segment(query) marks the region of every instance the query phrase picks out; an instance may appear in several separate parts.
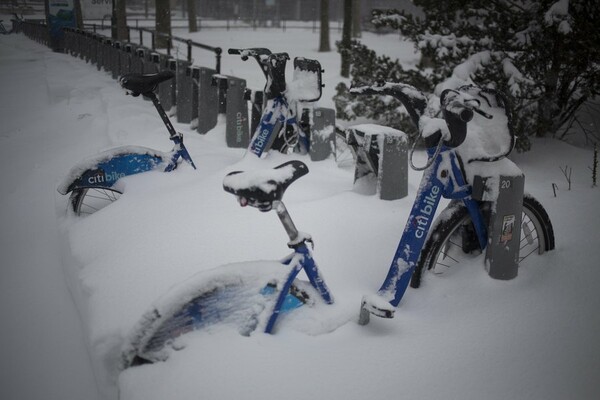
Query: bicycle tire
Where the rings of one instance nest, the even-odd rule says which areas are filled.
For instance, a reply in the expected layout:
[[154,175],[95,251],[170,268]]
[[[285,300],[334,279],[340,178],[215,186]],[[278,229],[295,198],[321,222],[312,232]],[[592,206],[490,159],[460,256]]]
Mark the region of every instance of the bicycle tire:
[[71,192],[70,199],[70,204],[75,215],[79,216],[92,214],[109,205],[115,201],[121,196],[122,192],[116,189],[104,188],[84,188],[80,189],[76,189]]
[[[474,233],[474,229],[468,211],[461,201],[454,201],[441,213],[424,246],[411,280],[411,287],[416,288],[420,286],[425,271],[432,271],[436,273],[440,273],[461,262],[460,257],[479,255],[481,251]],[[521,241],[519,257],[519,266],[528,257],[533,254],[542,254],[555,248],[555,241],[553,227],[549,217],[543,206],[533,197],[526,194],[523,199],[523,205],[521,229]]]

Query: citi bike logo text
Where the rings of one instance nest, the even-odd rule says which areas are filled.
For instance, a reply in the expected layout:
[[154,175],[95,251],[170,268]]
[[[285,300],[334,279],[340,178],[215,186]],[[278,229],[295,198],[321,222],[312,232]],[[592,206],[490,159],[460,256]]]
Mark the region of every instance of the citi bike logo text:
[[415,237],[420,239],[423,238],[426,233],[425,227],[427,226],[435,210],[434,208],[436,204],[440,192],[440,188],[437,186],[433,186],[430,193],[425,197],[424,201],[424,205],[419,211],[419,215],[416,216],[415,219],[416,228]]
[[243,138],[244,132],[243,126],[244,120],[243,116],[241,112],[236,113],[236,137],[237,143],[241,143]]
[[108,174],[103,171],[99,171],[99,172],[92,176],[87,179],[89,184],[96,184],[109,183],[114,182],[126,175],[125,173],[118,173],[114,171]]
[[256,138],[256,140],[253,146],[254,147],[254,151],[257,155],[263,149],[266,144],[266,142],[268,139],[270,131],[265,127],[259,134]]

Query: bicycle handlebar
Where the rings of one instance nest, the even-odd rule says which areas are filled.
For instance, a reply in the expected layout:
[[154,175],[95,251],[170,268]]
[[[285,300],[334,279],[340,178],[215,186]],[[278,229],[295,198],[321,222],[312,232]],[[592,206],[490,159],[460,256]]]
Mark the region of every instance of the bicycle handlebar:
[[254,57],[264,74],[267,81],[264,91],[268,99],[282,95],[286,91],[285,72],[286,61],[290,59],[288,53],[272,53],[268,48],[253,48],[241,49],[229,48],[227,54],[240,55],[244,62],[250,57]]
[[477,113],[488,119],[493,119],[492,115],[486,113],[480,109],[481,101],[466,93],[451,89],[445,89],[442,93],[440,100],[443,110],[451,112],[460,118],[464,122],[469,122],[473,119],[474,113]]
[[258,62],[260,56],[264,55],[268,56],[268,55],[272,54],[270,50],[266,48],[254,48],[240,49],[230,48],[228,50],[228,54],[235,55],[241,55],[242,60],[245,61],[250,57],[254,57]]
[[374,94],[381,95],[389,95],[401,101],[407,110],[416,127],[419,126],[420,117],[423,116],[427,107],[427,99],[423,93],[414,87],[408,84],[387,82],[380,81],[374,85],[351,88],[350,93],[358,95],[370,95]]
[[[444,119],[448,126],[451,138],[443,142],[450,147],[455,147],[459,145],[464,141],[466,134],[466,124],[472,120],[475,112],[489,119],[493,118],[492,115],[486,113],[479,108],[481,103],[478,99],[466,93],[451,89],[447,89],[442,92],[440,102]],[[405,107],[416,127],[419,129],[420,125],[420,120],[427,110],[427,98],[422,92],[413,86],[407,84],[387,82],[380,81],[373,85],[351,88],[350,93],[357,95],[389,95],[399,100]],[[437,135],[432,135],[426,139],[426,145],[429,147],[441,140],[441,132]]]

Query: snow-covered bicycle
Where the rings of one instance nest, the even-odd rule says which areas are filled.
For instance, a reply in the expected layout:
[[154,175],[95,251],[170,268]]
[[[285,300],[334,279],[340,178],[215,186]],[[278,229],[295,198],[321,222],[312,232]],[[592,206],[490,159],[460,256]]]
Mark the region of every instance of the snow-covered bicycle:
[[[495,153],[481,154],[483,148],[468,147],[459,151],[467,136],[467,124],[476,112],[486,118],[502,118],[507,107],[500,93],[469,87],[444,92],[441,98],[442,119],[428,116],[430,112],[425,95],[409,85],[386,83],[378,85],[352,89],[355,94],[391,95],[403,102],[413,120],[418,126],[427,148],[428,161],[424,169],[422,181],[387,277],[378,293],[364,297],[358,322],[366,325],[371,314],[388,318],[392,316],[412,277],[415,288],[420,284],[421,273],[425,270],[436,270],[438,263],[458,262],[463,256],[478,256],[488,244],[487,220],[493,203],[492,199],[475,200],[470,182],[474,170],[497,175],[502,171],[516,172],[514,164],[505,158],[514,145],[512,130],[507,131],[508,144],[488,144]],[[189,332],[209,329],[218,324],[229,324],[245,336],[256,330],[274,334],[280,316],[300,308],[333,303],[333,298],[318,268],[310,247],[312,237],[296,228],[283,202],[283,194],[293,182],[308,172],[307,166],[300,161],[290,161],[272,169],[230,173],[224,178],[223,186],[226,191],[236,196],[241,206],[251,206],[263,211],[275,210],[288,235],[293,253],[280,261],[262,261],[233,264],[200,273],[175,287],[157,301],[141,319],[122,348],[121,368],[165,360],[172,351],[186,347],[180,337]],[[506,236],[506,246],[520,246],[520,262],[529,254],[540,254],[554,248],[554,235],[550,219],[541,204],[527,194],[523,199],[522,215],[510,227],[516,229],[520,227],[521,235],[513,234]],[[452,200],[432,224],[441,196]],[[307,280],[298,278],[301,271],[305,272]],[[502,113],[493,112],[494,108],[503,109]],[[502,119],[495,124],[511,123]],[[468,154],[477,156],[463,160]]]
[[[428,160],[423,168],[414,167],[412,156],[419,140],[414,141],[410,162],[412,168],[424,172],[413,206],[385,280],[376,294],[363,296],[359,323],[367,324],[371,314],[386,318],[392,317],[409,284],[413,287],[419,288],[424,270],[441,273],[465,261],[465,257],[481,254],[498,237],[504,251],[516,258],[508,261],[516,266],[531,254],[541,254],[554,248],[554,233],[550,218],[541,203],[525,192],[522,197],[521,215],[505,215],[501,233],[488,231],[491,215],[496,212],[500,191],[511,190],[512,177],[522,176],[520,169],[507,157],[514,147],[511,110],[505,97],[499,91],[467,85],[454,90],[445,89],[440,96],[440,111],[431,108],[425,95],[409,84],[381,82],[375,85],[352,88],[350,92],[356,95],[389,95],[401,101],[418,130],[427,150]],[[451,200],[446,208],[433,220],[442,197]],[[477,124],[467,125],[477,115]],[[435,118],[439,111],[444,118]]]
[[[294,251],[281,260],[249,262],[226,265],[210,271],[202,272],[173,288],[154,305],[142,318],[133,331],[122,352],[122,368],[164,360],[168,357],[169,351],[180,346],[176,341],[182,334],[201,329],[208,329],[215,324],[230,324],[244,336],[256,330],[273,333],[280,316],[304,305],[313,305],[317,302],[332,304],[333,299],[313,256],[311,235],[297,229],[283,202],[283,196],[288,187],[299,178],[308,173],[308,168],[302,161],[294,160],[280,165],[273,169],[242,172],[238,171],[228,174],[223,181],[224,190],[236,196],[241,206],[252,206],[264,212],[275,210],[289,238],[288,246]],[[306,279],[298,278],[303,270]]]
[[320,99],[322,86],[322,70],[319,61],[298,57],[294,58],[294,79],[287,85],[285,74],[287,61],[291,59],[287,53],[273,53],[267,48],[249,48],[247,49],[229,49],[228,54],[239,55],[245,61],[252,56],[256,60],[265,76],[266,84],[263,92],[266,103],[264,105],[260,121],[251,139],[249,151],[259,157],[266,151],[271,149],[286,153],[293,151],[297,151],[303,154],[308,153],[310,145],[308,133],[301,129],[297,115],[299,103],[315,102]]
[[172,79],[175,74],[171,71],[164,71],[153,74],[126,74],[119,78],[120,85],[130,94],[135,97],[141,95],[151,100],[169,133],[169,139],[175,144],[170,152],[164,152],[140,146],[124,146],[108,150],[92,158],[83,160],[73,167],[57,189],[59,193],[65,195],[70,193],[70,204],[75,215],[91,214],[106,206],[119,198],[122,193],[122,188],[119,183],[120,179],[126,176],[157,169],[167,172],[172,171],[177,168],[180,160],[184,160],[194,168],[196,168],[183,142],[183,135],[175,131],[155,92],[159,84]]

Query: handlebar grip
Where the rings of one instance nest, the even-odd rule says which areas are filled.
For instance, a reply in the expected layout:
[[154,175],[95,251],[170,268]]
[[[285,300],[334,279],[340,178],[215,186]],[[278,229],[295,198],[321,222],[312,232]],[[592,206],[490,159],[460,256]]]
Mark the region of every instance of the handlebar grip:
[[241,54],[241,49],[239,49],[229,48],[228,50],[228,54],[234,55],[238,55]]

